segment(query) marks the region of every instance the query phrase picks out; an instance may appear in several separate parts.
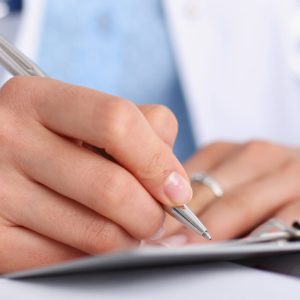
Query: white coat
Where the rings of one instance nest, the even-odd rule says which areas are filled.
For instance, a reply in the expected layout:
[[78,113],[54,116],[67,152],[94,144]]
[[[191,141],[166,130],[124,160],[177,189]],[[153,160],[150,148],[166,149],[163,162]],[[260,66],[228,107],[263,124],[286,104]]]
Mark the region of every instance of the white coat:
[[[265,139],[300,146],[300,0],[292,0],[163,0],[164,2],[177,62],[194,133],[198,145],[219,139],[242,141],[250,139]],[[25,7],[16,43],[28,56],[35,58],[37,48],[45,0],[25,0]]]

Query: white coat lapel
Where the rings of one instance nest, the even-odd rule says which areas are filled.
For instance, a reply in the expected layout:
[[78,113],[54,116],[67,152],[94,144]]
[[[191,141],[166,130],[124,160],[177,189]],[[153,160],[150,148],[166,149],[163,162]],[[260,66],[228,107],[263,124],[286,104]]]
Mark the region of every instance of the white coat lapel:
[[179,69],[197,143],[206,143],[218,139],[225,139],[241,141],[253,138],[260,138],[289,143],[300,141],[300,125],[295,115],[295,111],[300,112],[299,89],[299,84],[293,81],[291,69],[287,62],[288,58],[288,47],[282,46],[287,44],[288,35],[285,31],[287,21],[293,13],[296,0],[279,1],[269,0],[251,0],[247,1],[233,0],[164,0]]

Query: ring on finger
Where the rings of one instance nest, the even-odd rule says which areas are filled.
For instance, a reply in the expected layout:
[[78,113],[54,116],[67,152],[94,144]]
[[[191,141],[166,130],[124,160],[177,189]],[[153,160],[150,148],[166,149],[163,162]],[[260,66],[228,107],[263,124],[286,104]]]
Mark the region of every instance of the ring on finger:
[[192,175],[191,180],[192,183],[196,183],[202,185],[203,185],[210,189],[216,198],[219,198],[223,196],[224,194],[224,192],[221,186],[218,182],[217,180],[216,180],[211,176],[205,173],[201,172],[197,172]]

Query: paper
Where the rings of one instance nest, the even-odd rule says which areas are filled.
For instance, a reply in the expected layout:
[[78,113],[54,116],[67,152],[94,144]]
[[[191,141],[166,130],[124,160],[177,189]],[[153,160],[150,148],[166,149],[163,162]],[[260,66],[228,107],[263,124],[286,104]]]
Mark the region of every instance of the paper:
[[241,245],[230,243],[223,243],[207,245],[199,245],[177,248],[148,247],[135,249],[131,251],[85,258],[49,267],[4,275],[8,278],[21,278],[30,277],[81,273],[93,271],[106,271],[123,270],[174,265],[178,265],[205,262],[222,261],[230,261],[248,258],[268,256],[274,255],[300,253],[300,242],[289,242],[277,243],[279,242],[246,245]]
[[294,300],[299,299],[300,291],[299,281],[290,277],[259,271],[230,263],[213,263],[192,266],[170,267],[158,269],[148,269],[130,270],[119,272],[98,273],[46,278],[39,278],[23,280],[16,280],[0,279],[0,299],[7,300],[18,300],[22,299],[39,300],[64,300],[68,299],[77,300],[97,300],[101,299],[110,300],[132,300],[136,299],[143,300],[180,300],[184,299],[227,300],[242,300],[265,299],[280,300],[285,299]]

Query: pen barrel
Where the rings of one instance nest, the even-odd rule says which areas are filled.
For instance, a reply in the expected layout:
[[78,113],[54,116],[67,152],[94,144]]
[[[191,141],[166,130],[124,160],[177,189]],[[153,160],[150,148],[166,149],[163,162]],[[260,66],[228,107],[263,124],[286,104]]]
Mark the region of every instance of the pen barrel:
[[180,207],[170,207],[164,206],[164,210],[188,228],[192,230],[199,235],[204,235],[207,231],[207,229],[203,224],[191,210],[187,205],[184,205]]
[[26,56],[4,38],[0,36],[0,64],[4,66],[13,76],[37,76],[44,77],[47,75],[37,66]]

